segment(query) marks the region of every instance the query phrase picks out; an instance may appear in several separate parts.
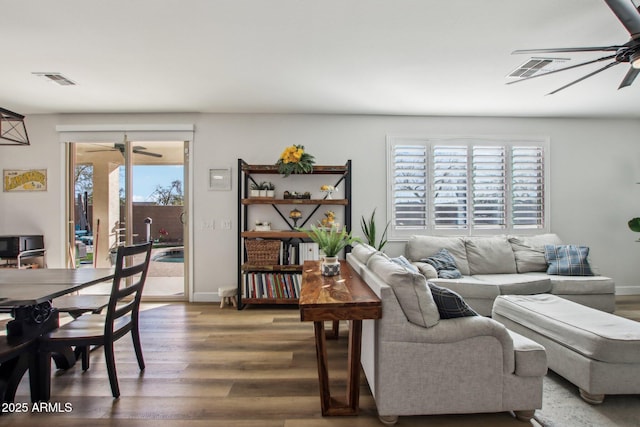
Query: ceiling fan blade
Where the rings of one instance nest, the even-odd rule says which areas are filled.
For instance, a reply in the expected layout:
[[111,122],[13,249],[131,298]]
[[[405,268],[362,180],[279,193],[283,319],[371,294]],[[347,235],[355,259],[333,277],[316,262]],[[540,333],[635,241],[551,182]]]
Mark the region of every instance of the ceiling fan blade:
[[589,47],[561,48],[554,48],[532,49],[521,49],[513,51],[512,54],[524,54],[547,53],[561,53],[584,52],[611,51],[616,51],[621,48],[626,46],[624,45],[613,45],[611,46]]
[[626,87],[631,85],[640,72],[640,69],[635,69],[637,68],[630,67],[629,71],[628,71],[623,80],[618,88],[619,89]]
[[611,55],[603,57],[597,59],[580,63],[565,67],[550,71],[538,74],[512,81],[505,83],[508,84],[512,84],[517,83],[539,77],[541,77],[559,72],[576,68],[598,62],[615,58],[616,55]]
[[606,3],[627,30],[633,39],[640,36],[640,13],[637,7],[633,4],[631,0],[605,0]]
[[152,152],[142,151],[134,149],[133,152],[133,153],[138,154],[150,156],[160,158],[164,157],[163,156],[162,154]]
[[556,93],[571,86],[597,74],[601,72],[618,64],[620,63],[616,61],[614,61],[610,63],[601,68],[582,77],[574,81],[555,90],[549,93],[548,95],[551,95]]

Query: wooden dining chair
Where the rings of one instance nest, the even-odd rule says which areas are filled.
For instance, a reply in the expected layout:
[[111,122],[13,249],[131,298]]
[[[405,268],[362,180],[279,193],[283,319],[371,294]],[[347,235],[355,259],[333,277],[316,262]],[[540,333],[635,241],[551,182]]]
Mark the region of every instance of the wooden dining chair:
[[[82,360],[82,369],[86,371],[89,367],[89,350],[91,346],[103,346],[109,379],[114,399],[120,396],[114,353],[114,342],[130,332],[135,352],[140,370],[144,370],[145,366],[140,339],[139,328],[139,310],[142,293],[149,265],[152,243],[148,243],[119,247],[117,253],[114,277],[109,300],[105,314],[87,313],[80,316],[68,323],[41,337],[40,342],[40,352],[55,353],[70,347],[75,347],[76,353]],[[125,259],[129,259],[129,265],[125,265]]]
[[74,318],[77,318],[83,314],[89,312],[97,314],[100,314],[109,302],[110,296],[108,295],[79,294],[77,295],[67,295],[56,298],[53,300],[53,304],[59,313],[67,313]]

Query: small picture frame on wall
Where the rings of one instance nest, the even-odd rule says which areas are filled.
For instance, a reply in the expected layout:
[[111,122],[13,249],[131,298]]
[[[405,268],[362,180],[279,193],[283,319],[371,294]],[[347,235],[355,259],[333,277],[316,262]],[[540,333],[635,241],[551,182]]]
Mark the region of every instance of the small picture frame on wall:
[[24,192],[47,191],[47,169],[12,170],[5,169],[3,172],[3,192]]
[[227,167],[223,168],[209,168],[209,191],[231,191],[231,167]]

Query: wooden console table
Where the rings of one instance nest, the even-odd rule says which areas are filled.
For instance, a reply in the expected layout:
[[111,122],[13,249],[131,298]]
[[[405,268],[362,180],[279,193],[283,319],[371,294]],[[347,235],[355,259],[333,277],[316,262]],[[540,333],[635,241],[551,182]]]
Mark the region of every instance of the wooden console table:
[[[359,394],[362,324],[362,319],[380,319],[382,314],[381,301],[376,295],[346,261],[341,260],[341,274],[337,276],[323,276],[320,272],[320,261],[308,261],[304,262],[299,304],[302,321],[313,321],[315,334],[322,415],[326,416],[341,415],[357,415],[359,408]],[[330,392],[324,321],[334,321],[334,334],[337,330],[335,324],[341,320],[350,320],[348,351],[347,389],[345,402],[331,397]]]

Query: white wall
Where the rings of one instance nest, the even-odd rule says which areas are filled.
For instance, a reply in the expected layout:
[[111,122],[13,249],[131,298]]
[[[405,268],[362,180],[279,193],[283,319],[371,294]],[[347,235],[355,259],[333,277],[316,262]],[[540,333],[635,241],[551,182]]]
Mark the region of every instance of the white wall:
[[[195,124],[195,138],[192,152],[193,188],[194,270],[194,301],[217,300],[217,287],[235,285],[237,249],[236,164],[239,157],[251,163],[274,164],[283,148],[292,144],[302,144],[316,159],[318,164],[342,164],[349,158],[353,160],[353,226],[358,235],[360,216],[368,216],[376,206],[379,222],[385,221],[385,138],[387,134],[440,134],[524,135],[549,136],[551,141],[551,229],[568,242],[591,246],[592,256],[602,273],[615,278],[618,293],[640,293],[640,243],[634,242],[640,236],[627,230],[626,221],[640,213],[640,167],[640,146],[636,137],[640,132],[640,124],[637,120],[553,119],[316,115],[181,114],[175,115],[36,115],[27,118],[31,147],[0,147],[0,168],[48,168],[50,190],[45,193],[0,193],[0,234],[43,232],[48,242],[50,266],[63,266],[64,251],[63,150],[54,126],[64,124]],[[231,192],[208,191],[208,168],[232,165],[233,187]],[[389,254],[401,254],[403,244],[394,241],[386,249]],[[232,230],[224,230],[220,227],[222,220],[232,220]],[[213,220],[216,225],[214,229],[203,228],[202,223]]]

